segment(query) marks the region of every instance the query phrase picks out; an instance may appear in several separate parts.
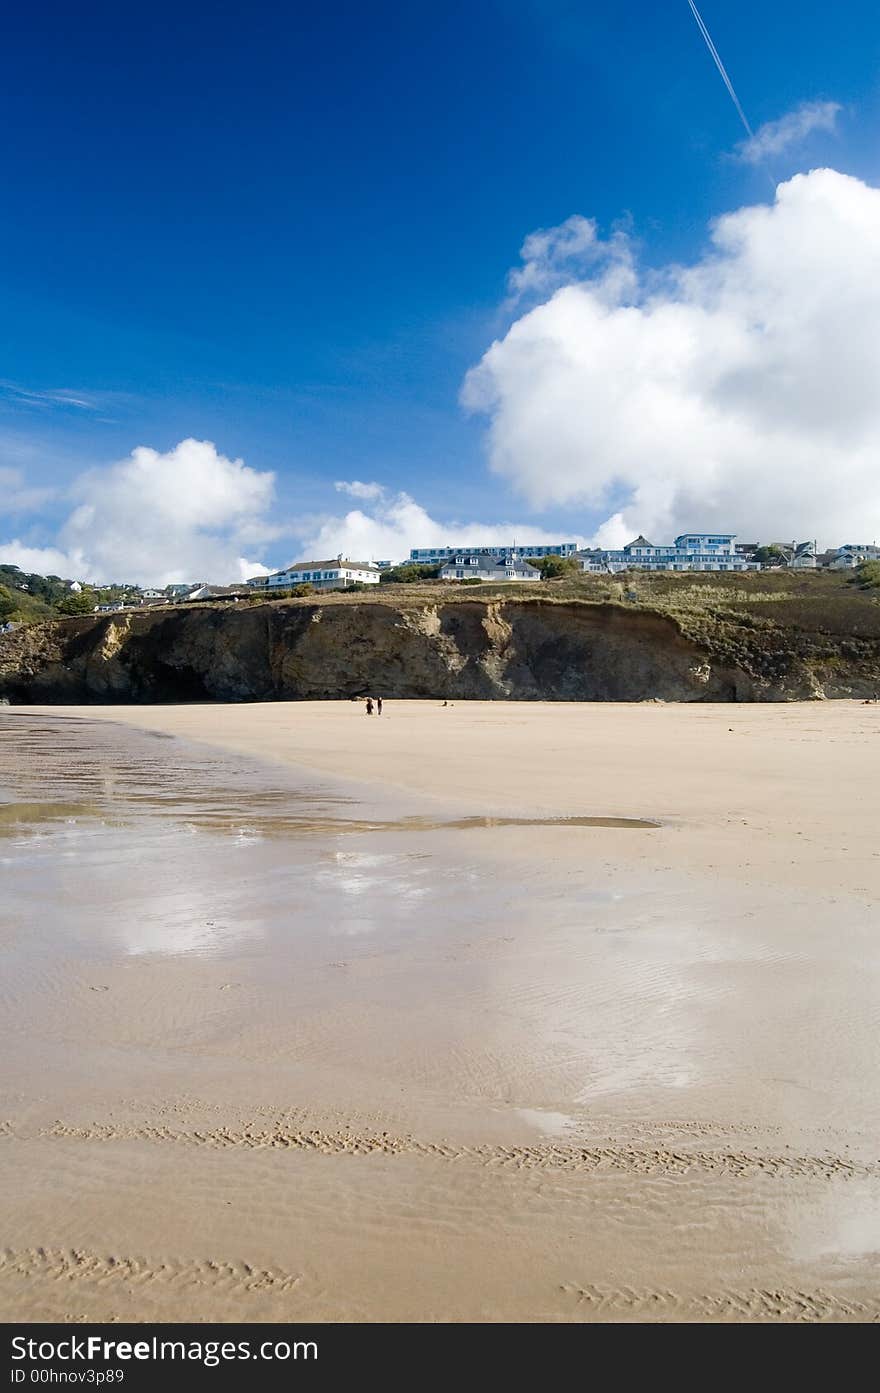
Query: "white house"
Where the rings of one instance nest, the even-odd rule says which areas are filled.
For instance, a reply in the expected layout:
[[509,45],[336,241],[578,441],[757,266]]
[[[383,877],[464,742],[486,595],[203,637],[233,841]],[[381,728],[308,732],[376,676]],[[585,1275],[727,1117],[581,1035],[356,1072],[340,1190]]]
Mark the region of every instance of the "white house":
[[378,584],[381,570],[374,563],[348,560],[340,556],[333,560],[298,561],[289,567],[266,576],[253,577],[246,582],[249,587],[286,588],[307,583],[320,590],[345,589],[356,583]]
[[512,551],[506,555],[499,556],[483,551],[475,552],[461,551],[452,555],[440,571],[440,579],[447,580],[477,579],[481,581],[502,582],[536,581],[539,577],[538,570],[524,561],[518,553]]
[[793,543],[791,548],[786,550],[788,566],[795,569],[816,569],[818,564],[816,546],[814,541],[798,543]]

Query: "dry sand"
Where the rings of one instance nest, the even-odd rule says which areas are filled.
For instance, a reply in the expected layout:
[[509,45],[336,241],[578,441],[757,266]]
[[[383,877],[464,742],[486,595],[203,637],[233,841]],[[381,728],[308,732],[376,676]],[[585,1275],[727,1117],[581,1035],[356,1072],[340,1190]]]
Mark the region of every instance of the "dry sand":
[[0,1314],[8,1319],[792,1320],[880,1318],[880,957],[877,908],[880,897],[880,706],[839,703],[759,707],[391,702],[380,719],[352,703],[4,710],[0,715],[0,853],[5,883]]

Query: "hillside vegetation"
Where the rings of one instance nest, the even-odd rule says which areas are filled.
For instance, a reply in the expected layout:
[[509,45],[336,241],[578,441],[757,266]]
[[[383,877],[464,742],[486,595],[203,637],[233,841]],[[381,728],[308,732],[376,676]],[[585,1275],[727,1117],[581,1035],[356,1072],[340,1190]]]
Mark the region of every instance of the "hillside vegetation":
[[136,587],[116,586],[72,588],[74,583],[57,576],[22,571],[18,566],[4,562],[0,567],[0,623],[34,623],[54,616],[92,613],[98,604],[110,602],[137,594]]

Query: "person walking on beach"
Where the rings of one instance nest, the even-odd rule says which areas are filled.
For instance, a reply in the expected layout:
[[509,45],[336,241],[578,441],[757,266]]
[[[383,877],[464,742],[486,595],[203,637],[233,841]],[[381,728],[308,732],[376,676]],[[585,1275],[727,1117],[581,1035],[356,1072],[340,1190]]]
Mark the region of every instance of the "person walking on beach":
[[383,708],[383,700],[380,696],[376,699],[377,715],[381,716]]
[[366,702],[366,714],[370,717],[373,713],[373,702],[371,697],[367,697]]

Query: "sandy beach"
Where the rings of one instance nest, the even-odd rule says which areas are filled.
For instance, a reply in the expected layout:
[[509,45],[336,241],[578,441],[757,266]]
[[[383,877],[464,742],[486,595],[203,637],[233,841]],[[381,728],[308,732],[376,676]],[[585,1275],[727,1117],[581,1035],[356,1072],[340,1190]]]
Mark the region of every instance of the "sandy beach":
[[4,894],[0,1156],[3,1168],[0,1316],[8,1320],[872,1320],[880,1318],[880,969],[880,705],[842,702],[757,706],[486,703],[387,702],[381,719],[348,702],[158,707],[6,707],[0,713],[0,849]]

